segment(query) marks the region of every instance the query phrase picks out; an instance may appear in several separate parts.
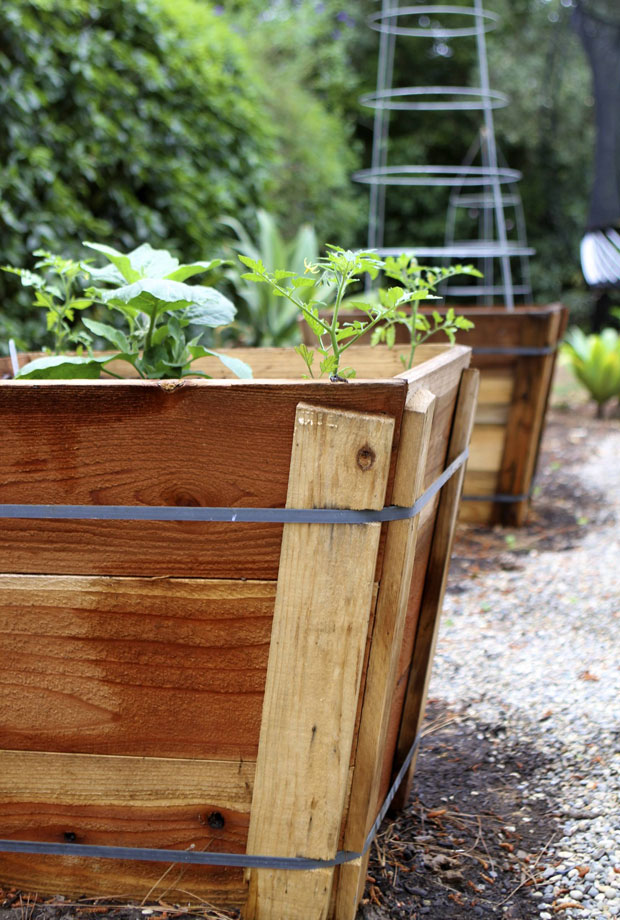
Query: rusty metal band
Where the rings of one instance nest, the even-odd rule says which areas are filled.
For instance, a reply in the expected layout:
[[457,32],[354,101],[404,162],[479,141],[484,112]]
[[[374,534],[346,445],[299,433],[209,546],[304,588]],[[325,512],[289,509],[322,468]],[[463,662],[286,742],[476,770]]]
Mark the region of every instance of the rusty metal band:
[[87,505],[0,504],[0,519],[79,520],[116,520],[209,523],[296,523],[359,524],[380,523],[413,518],[428,504],[442,487],[467,460],[469,453],[468,447],[453,460],[441,474],[412,506],[406,507],[391,505],[378,510],[260,508],[174,506]]

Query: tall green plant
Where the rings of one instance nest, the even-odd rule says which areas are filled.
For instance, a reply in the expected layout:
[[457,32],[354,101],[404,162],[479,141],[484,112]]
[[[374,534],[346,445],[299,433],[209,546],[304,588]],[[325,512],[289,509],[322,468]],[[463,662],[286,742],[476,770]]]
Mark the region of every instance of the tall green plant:
[[[298,327],[299,308],[270,285],[258,285],[250,282],[236,261],[225,273],[233,284],[240,302],[236,325],[239,329],[242,342],[252,346],[284,346],[299,343],[300,335]],[[236,233],[237,238],[228,244],[237,255],[256,263],[260,262],[270,272],[282,267],[296,276],[304,274],[306,262],[316,262],[319,257],[318,241],[313,227],[308,224],[302,225],[291,239],[286,239],[280,231],[276,217],[262,209],[257,212],[258,231],[254,239],[237,219],[228,217],[220,221]],[[316,293],[314,283],[297,288],[296,295],[299,302],[308,304]],[[329,295],[330,285],[323,285],[322,296]]]

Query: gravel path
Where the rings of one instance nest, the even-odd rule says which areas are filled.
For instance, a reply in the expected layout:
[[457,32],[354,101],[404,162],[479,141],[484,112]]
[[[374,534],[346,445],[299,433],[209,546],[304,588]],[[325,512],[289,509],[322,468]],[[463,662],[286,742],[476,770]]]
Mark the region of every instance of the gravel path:
[[[553,801],[560,826],[538,865],[537,883],[529,887],[531,910],[523,918],[607,918],[620,916],[620,586],[620,429],[609,425],[604,436],[585,438],[585,459],[562,472],[574,480],[575,490],[593,488],[607,496],[594,520],[582,521],[584,536],[575,547],[559,552],[531,552],[518,557],[518,569],[487,571],[447,594],[430,693],[475,723],[503,726],[513,745],[533,745],[545,765],[531,788],[515,779],[525,800],[543,798]],[[583,429],[572,429],[574,440],[583,439]]]

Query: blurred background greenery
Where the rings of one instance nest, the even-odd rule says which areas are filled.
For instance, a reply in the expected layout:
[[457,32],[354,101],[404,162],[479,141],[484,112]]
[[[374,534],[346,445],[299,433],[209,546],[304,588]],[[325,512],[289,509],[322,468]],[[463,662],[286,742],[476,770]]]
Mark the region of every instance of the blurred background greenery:
[[[377,0],[229,0],[219,4],[194,0],[3,0],[0,10],[0,218],[0,262],[28,267],[37,246],[78,255],[81,240],[94,239],[127,249],[145,241],[170,248],[187,261],[221,254],[224,239],[236,236],[220,219],[231,218],[256,239],[260,208],[276,217],[283,239],[293,240],[304,223],[314,226],[319,244],[366,245],[369,189],[350,180],[353,170],[370,165],[373,111],[360,105],[359,96],[375,88],[379,35],[367,26],[367,16],[379,8]],[[530,242],[537,250],[532,266],[535,303],[562,300],[570,306],[573,319],[587,326],[593,297],[584,284],[579,265],[579,243],[585,227],[594,147],[592,83],[584,53],[570,26],[571,0],[487,0],[485,6],[501,15],[500,27],[487,36],[492,87],[510,94],[511,105],[496,113],[496,134],[507,164],[524,172],[520,185]],[[469,114],[405,113],[390,130],[395,162],[460,163],[474,137],[477,123]],[[474,41],[397,43],[394,85],[472,84],[477,79]],[[387,234],[392,242],[439,244],[444,236],[445,205],[431,189],[389,197]],[[0,273],[0,350],[12,334],[23,348],[42,344],[41,320],[14,276]]]

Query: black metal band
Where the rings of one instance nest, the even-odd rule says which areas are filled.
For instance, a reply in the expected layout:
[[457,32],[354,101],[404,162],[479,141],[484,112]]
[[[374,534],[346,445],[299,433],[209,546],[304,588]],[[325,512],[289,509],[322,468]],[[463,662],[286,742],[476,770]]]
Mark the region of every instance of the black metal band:
[[472,346],[472,352],[475,355],[496,355],[519,356],[542,356],[554,353],[558,349],[556,344],[551,346],[532,347],[526,346],[496,347],[494,346],[485,347],[481,346]]
[[414,504],[409,507],[391,505],[378,510],[259,508],[171,506],[60,505],[15,504],[0,504],[0,518],[25,519],[168,521],[240,523],[291,523],[360,524],[379,523],[413,518],[418,514],[468,458],[470,450],[466,449],[456,457]]
[[499,494],[479,495],[462,495],[461,500],[466,501],[496,502],[501,503],[517,503],[529,500],[531,496],[530,493],[517,494],[497,493]]
[[0,840],[0,852],[8,852],[41,855],[57,855],[103,859],[122,859],[142,861],[248,868],[295,870],[299,871],[333,867],[362,858],[371,845],[409,767],[420,743],[420,735],[418,734],[388,793],[380,811],[359,852],[341,850],[331,859],[313,859],[301,857],[283,857],[233,853],[113,846],[16,840]]

